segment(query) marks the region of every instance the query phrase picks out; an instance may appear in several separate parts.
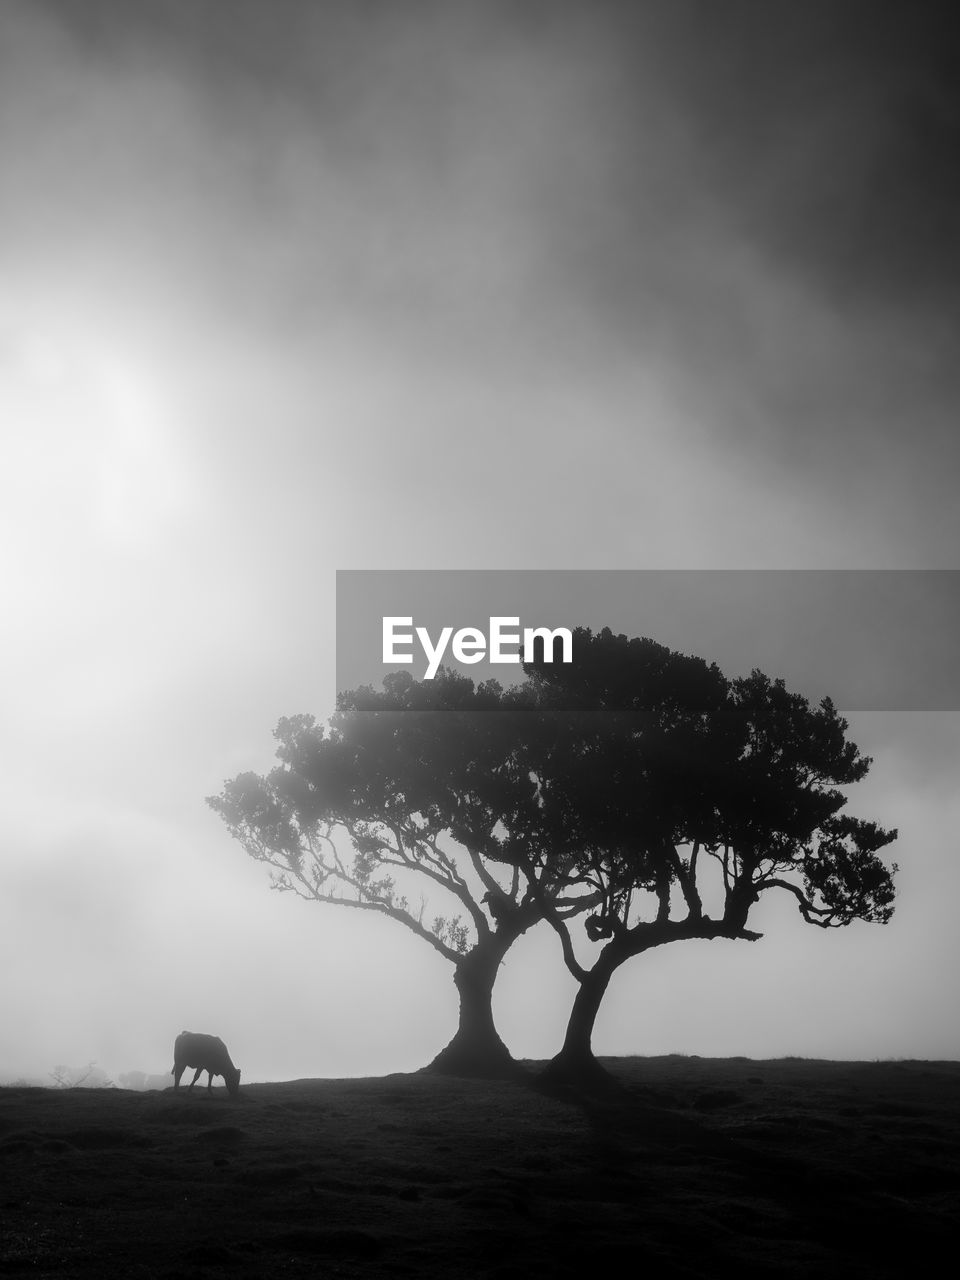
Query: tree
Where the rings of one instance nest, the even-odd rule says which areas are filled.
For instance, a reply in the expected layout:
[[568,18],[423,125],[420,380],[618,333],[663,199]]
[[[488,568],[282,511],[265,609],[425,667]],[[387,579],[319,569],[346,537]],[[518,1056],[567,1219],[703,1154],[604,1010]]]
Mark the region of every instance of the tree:
[[[804,921],[824,928],[843,927],[855,920],[886,923],[893,913],[895,863],[889,870],[877,855],[898,833],[840,813],[847,799],[837,788],[863,779],[872,763],[845,737],[848,726],[827,698],[817,708],[760,672],[731,682],[701,660],[674,653],[652,641],[579,630],[575,633],[573,665],[531,664],[525,668],[542,701],[600,718],[601,728],[591,741],[579,734],[584,750],[577,778],[559,781],[577,801],[569,807],[578,851],[567,877],[599,900],[599,909],[584,922],[588,938],[603,945],[589,967],[578,959],[569,924],[544,902],[545,915],[559,934],[567,966],[579,984],[562,1047],[547,1074],[580,1084],[603,1075],[591,1051],[592,1030],[611,977],[626,960],[665,943],[697,938],[758,940],[762,935],[746,928],[750,910],[763,894],[777,889],[794,896]],[[592,780],[590,804],[585,807],[582,783],[588,773]]]
[[[559,934],[565,963],[579,984],[561,1049],[548,1074],[578,1083],[601,1076],[591,1049],[592,1029],[610,979],[625,961],[656,946],[687,939],[760,939],[746,923],[761,894],[776,889],[794,896],[804,920],[828,929],[861,920],[885,923],[893,913],[893,873],[877,855],[897,834],[843,813],[843,787],[866,776],[870,763],[846,737],[847,726],[827,698],[817,708],[759,672],[732,682],[702,659],[676,653],[653,641],[577,630],[572,664],[525,663],[526,683],[511,691],[446,672],[419,684],[406,674],[388,677],[381,693],[366,687],[342,696],[328,729],[307,715],[284,719],[277,728],[279,765],[265,777],[243,773],[209,801],[250,855],[274,869],[274,887],[313,900],[386,915],[413,931],[452,964],[461,1007],[458,1032],[432,1066],[464,1074],[508,1074],[516,1068],[493,1023],[492,994],[500,964],[517,938],[545,918]],[[589,911],[583,930],[598,950],[589,965],[578,957],[570,922]],[[443,911],[412,906],[409,894],[425,885],[448,899]]]
[[[273,887],[306,899],[386,916],[405,926],[453,965],[460,1004],[458,1033],[432,1064],[435,1069],[464,1074],[512,1074],[517,1068],[493,1025],[492,994],[499,968],[510,946],[549,910],[560,923],[591,905],[589,893],[566,896],[565,862],[552,848],[537,779],[548,778],[557,745],[525,688],[504,691],[496,682],[481,684],[443,670],[435,680],[417,683],[405,672],[386,677],[382,692],[367,687],[342,695],[328,729],[306,714],[281,720],[275,732],[280,763],[266,776],[242,773],[208,801],[251,857],[272,867]],[[447,906],[429,910],[424,887],[438,893]]]
[[75,1088],[115,1088],[116,1086],[104,1070],[91,1060],[84,1068],[72,1068],[62,1065],[56,1065],[50,1075],[54,1088],[62,1089]]

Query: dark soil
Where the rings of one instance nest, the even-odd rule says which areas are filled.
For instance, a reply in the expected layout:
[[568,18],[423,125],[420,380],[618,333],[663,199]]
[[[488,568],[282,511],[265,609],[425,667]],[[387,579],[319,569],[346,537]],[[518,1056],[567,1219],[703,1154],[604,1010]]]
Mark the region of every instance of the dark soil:
[[219,1089],[156,1093],[105,1090],[0,1088],[0,1276],[209,1278],[222,1276],[479,1277],[592,1276],[615,1265],[652,1277],[895,1276],[926,1274],[942,1251],[949,1257],[960,1227],[960,1062],[853,1063],[668,1058],[604,1060],[621,1087],[590,1098],[549,1093],[531,1082],[471,1081],[425,1073],[356,1080],[311,1080],[243,1086],[236,1101]]

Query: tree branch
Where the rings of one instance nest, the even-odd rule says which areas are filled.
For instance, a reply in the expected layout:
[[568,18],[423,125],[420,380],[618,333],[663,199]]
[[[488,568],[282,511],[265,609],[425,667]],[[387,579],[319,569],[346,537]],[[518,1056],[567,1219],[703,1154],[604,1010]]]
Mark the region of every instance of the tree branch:
[[769,888],[782,888],[792,893],[798,900],[800,912],[806,922],[814,924],[822,928],[836,927],[844,921],[837,921],[837,914],[833,909],[825,908],[819,908],[809,900],[799,887],[791,882],[775,878],[758,881],[755,887],[759,893]]
[[569,931],[560,913],[556,910],[554,900],[544,890],[529,858],[522,857],[517,861],[522,868],[532,895],[539,906],[544,917],[559,936],[564,961],[568,969],[578,982],[584,982],[587,972],[580,964],[576,957]]
[[[279,871],[283,882],[274,886],[292,891],[305,900],[325,902],[361,910],[373,911],[387,916],[403,924],[455,965],[462,959],[462,954],[444,943],[399,903],[389,901],[379,896],[346,871],[333,843],[326,838],[334,852],[337,871],[330,870],[320,857],[312,854],[324,869],[325,874],[312,883],[304,872],[274,857],[262,854],[256,858]],[[356,898],[343,897],[332,890],[322,892],[318,886],[332,875],[356,894]],[[306,892],[301,892],[290,880],[291,874]]]

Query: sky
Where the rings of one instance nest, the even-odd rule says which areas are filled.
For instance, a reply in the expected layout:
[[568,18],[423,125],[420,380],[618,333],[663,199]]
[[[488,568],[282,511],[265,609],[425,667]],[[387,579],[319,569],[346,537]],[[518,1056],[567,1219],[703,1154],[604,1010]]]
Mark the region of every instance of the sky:
[[[960,77],[947,4],[842,0],[639,0],[635,3],[324,0],[0,0],[0,659],[0,874],[0,1075],[47,1078],[58,1064],[162,1072],[183,1027],[222,1035],[248,1080],[378,1074],[423,1066],[454,1033],[455,993],[445,962],[398,926],[274,894],[203,800],[239,771],[269,769],[280,716],[334,710],[336,570],[955,569],[960,302]],[[770,905],[761,944],[691,943],[636,959],[613,982],[594,1037],[598,1052],[944,1058],[960,1056],[956,1006],[960,715],[931,709],[851,711],[851,736],[876,761],[849,808],[898,830],[899,908],[891,925],[812,930],[787,903]],[[547,1057],[558,1049],[573,992],[554,939],[541,929],[510,952],[494,1004],[501,1032],[517,1057]]]

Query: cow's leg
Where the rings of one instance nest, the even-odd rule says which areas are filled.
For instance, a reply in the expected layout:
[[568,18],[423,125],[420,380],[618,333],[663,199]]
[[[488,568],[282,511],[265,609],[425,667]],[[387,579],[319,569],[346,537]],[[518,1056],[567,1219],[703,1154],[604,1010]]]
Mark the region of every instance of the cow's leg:
[[212,1082],[214,1074],[212,1070],[208,1070],[208,1092],[212,1087]]
[[199,1067],[197,1069],[189,1087],[192,1089],[202,1072],[203,1068]]
[[184,1071],[184,1066],[176,1066],[173,1073],[174,1077],[174,1088],[178,1089],[180,1085],[180,1081]]

